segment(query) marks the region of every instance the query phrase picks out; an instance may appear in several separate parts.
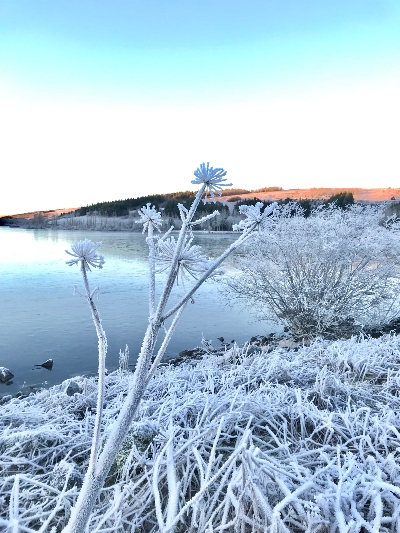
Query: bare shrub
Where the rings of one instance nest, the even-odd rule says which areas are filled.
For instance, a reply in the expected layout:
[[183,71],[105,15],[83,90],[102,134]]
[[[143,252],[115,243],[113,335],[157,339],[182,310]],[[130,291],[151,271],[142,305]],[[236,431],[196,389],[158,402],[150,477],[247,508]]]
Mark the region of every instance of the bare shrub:
[[289,204],[275,211],[278,216],[269,218],[262,231],[252,237],[238,263],[241,272],[229,279],[227,283],[233,295],[257,309],[260,318],[274,318],[288,328],[295,337],[308,338],[320,335],[327,338],[336,338],[353,334],[366,326],[378,327],[399,315],[398,294],[400,248],[398,238],[390,224],[382,224],[382,210],[378,208],[354,206],[344,211],[334,206],[314,210],[308,218],[304,217],[300,208],[294,204]]

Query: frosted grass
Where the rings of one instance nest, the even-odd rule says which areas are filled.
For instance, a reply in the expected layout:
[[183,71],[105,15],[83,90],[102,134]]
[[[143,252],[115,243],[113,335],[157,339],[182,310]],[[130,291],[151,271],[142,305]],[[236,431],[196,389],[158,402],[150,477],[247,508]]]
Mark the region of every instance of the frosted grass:
[[[396,532],[400,530],[400,340],[393,335],[378,339],[355,339],[332,342],[318,341],[295,352],[277,348],[270,352],[235,347],[225,352],[211,352],[198,363],[186,363],[176,367],[162,367],[150,381],[133,423],[102,490],[89,524],[89,532],[209,532],[213,531],[296,532]],[[67,382],[22,400],[14,399],[1,407],[0,463],[2,472],[0,487],[0,527],[7,531],[60,531],[66,524],[88,464],[95,416],[97,385],[95,378],[76,378],[82,392],[71,397],[66,394]],[[106,439],[126,395],[126,370],[119,370],[107,376],[102,430]]]

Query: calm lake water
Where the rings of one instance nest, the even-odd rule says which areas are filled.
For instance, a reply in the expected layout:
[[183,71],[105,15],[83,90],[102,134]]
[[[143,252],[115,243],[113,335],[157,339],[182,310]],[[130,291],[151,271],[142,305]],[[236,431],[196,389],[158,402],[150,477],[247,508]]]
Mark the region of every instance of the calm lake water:
[[[69,267],[64,262],[69,258],[65,252],[74,241],[88,238],[95,242],[102,241],[103,245],[99,251],[106,258],[103,270],[93,270],[89,275],[91,288],[99,287],[99,298],[97,303],[108,340],[107,368],[110,372],[118,367],[119,350],[129,346],[131,363],[135,362],[147,324],[148,310],[147,257],[148,251],[144,235],[139,233],[40,230],[0,228],[0,365],[9,368],[15,376],[10,385],[0,384],[0,395],[13,394],[25,384],[55,384],[75,375],[89,374],[97,372],[97,338],[87,302],[79,293],[84,291],[78,266]],[[229,307],[218,291],[218,282],[209,281],[194,296],[195,303],[187,306],[167,351],[166,357],[175,357],[180,351],[200,345],[202,337],[213,340],[215,346],[219,345],[217,337],[222,336],[228,341],[234,339],[239,343],[244,343],[253,335],[269,332],[265,324],[255,323],[251,316],[240,307]],[[215,257],[235,239],[235,235],[202,234],[195,238],[195,244],[200,244],[207,255]],[[33,366],[50,358],[55,361],[51,371]],[[184,292],[178,287],[171,304]],[[163,275],[159,275],[158,294],[162,286]],[[224,266],[229,271],[231,262]]]

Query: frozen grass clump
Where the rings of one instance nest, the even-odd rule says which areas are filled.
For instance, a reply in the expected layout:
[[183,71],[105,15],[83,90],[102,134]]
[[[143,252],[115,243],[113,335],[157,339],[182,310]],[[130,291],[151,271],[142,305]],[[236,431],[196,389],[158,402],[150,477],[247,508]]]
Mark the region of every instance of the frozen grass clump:
[[[213,531],[296,532],[396,532],[400,530],[400,343],[397,336],[385,336],[379,339],[354,338],[337,342],[317,341],[296,351],[278,350],[250,353],[246,347],[208,355],[200,362],[160,368],[150,381],[127,436],[115,460],[90,519],[89,532],[209,532]],[[12,531],[61,531],[67,522],[88,465],[95,418],[97,386],[94,378],[77,378],[82,394],[67,396],[66,383],[22,400],[15,399],[1,407],[0,428],[0,529]],[[126,395],[126,371],[118,371],[106,377],[102,429],[105,435],[113,431],[113,425]]]

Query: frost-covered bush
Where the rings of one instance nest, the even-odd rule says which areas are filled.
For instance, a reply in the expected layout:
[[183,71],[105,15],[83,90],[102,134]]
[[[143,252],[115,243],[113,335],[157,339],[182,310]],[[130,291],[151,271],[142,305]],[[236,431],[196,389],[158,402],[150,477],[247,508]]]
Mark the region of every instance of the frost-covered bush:
[[[282,349],[258,352],[235,346],[229,351],[209,354],[200,362],[160,368],[149,382],[132,424],[96,502],[86,530],[91,533],[160,532],[195,533],[251,531],[258,533],[272,532],[359,533],[364,532],[397,533],[400,529],[400,342],[396,336],[385,336],[379,339],[358,338],[333,342],[319,340],[295,352]],[[97,384],[95,378],[77,378],[82,392],[72,397],[66,394],[68,382],[23,400],[14,399],[1,407],[0,428],[0,530],[5,531],[61,531],[66,524],[88,466],[95,414]],[[129,387],[124,370],[106,376],[102,433],[107,437],[113,432],[116,416],[122,408]]]
[[399,274],[400,242],[391,224],[382,224],[383,210],[377,207],[352,206],[345,211],[334,206],[314,210],[308,218],[304,217],[301,210],[292,204],[275,211],[278,216],[268,218],[261,231],[252,237],[246,246],[245,252],[239,262],[241,273],[232,277],[228,282],[232,294],[247,302],[258,311],[261,318],[275,318],[290,330],[295,337],[310,338],[320,335],[326,338],[337,338],[353,334],[364,327],[378,328],[399,315]]

